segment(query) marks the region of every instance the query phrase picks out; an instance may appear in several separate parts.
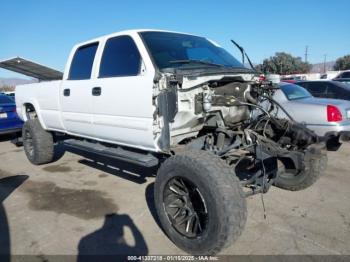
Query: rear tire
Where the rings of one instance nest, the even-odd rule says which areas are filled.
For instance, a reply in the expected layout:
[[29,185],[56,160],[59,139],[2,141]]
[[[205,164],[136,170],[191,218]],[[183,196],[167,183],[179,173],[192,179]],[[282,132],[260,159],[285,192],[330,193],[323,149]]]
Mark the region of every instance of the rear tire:
[[300,172],[296,174],[288,172],[284,170],[279,170],[279,173],[274,183],[274,185],[278,187],[286,190],[295,191],[299,191],[307,188],[314,184],[321,176],[326,168],[327,164],[327,154],[321,154],[319,155],[311,155],[308,159],[304,159],[304,164],[305,168]]
[[39,165],[49,163],[53,161],[54,155],[54,146],[53,137],[51,133],[43,129],[38,119],[28,119],[23,126],[23,132],[22,130],[23,140],[23,144],[25,153],[28,159],[31,163],[35,165]]
[[337,151],[340,147],[342,145],[339,141],[339,136],[334,136],[329,139],[328,139],[326,143],[326,147],[328,151]]
[[[188,151],[171,157],[164,162],[160,168],[157,175],[155,185],[155,203],[160,222],[165,232],[168,236],[178,247],[191,254],[198,255],[214,255],[234,242],[242,232],[246,222],[247,216],[246,200],[238,179],[235,174],[232,168],[218,157],[206,151]],[[184,219],[186,221],[181,224]]]

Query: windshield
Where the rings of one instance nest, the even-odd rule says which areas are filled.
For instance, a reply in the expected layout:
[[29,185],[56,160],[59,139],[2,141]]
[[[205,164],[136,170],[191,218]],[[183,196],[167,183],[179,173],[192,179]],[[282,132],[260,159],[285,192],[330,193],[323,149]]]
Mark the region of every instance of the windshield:
[[141,35],[154,61],[159,69],[179,67],[197,67],[220,66],[236,68],[245,68],[240,62],[225,50],[205,38],[196,36],[176,33],[162,32],[142,32]]
[[307,98],[312,96],[307,90],[300,86],[292,84],[288,84],[286,85],[281,85],[280,87],[283,92],[286,96],[288,100],[294,100],[298,99]]

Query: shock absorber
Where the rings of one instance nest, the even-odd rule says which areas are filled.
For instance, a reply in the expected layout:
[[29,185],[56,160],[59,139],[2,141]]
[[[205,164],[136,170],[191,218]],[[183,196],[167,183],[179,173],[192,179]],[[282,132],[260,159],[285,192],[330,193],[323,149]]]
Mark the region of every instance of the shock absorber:
[[222,150],[224,146],[225,138],[225,134],[223,132],[219,132],[217,135],[217,140],[216,145],[218,149],[218,150]]

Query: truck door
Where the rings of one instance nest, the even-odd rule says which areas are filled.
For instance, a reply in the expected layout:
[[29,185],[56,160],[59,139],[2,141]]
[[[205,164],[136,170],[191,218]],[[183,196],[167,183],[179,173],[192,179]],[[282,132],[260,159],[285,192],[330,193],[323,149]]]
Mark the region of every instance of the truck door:
[[95,55],[99,44],[95,42],[77,48],[71,60],[70,66],[68,74],[63,81],[60,92],[62,119],[65,130],[69,133],[73,134],[77,134],[82,136],[93,137],[94,135],[92,123],[91,105],[92,101],[92,90],[94,86],[92,82],[91,78]]
[[153,130],[153,116],[154,108],[152,100],[153,90],[154,68],[146,50],[139,36],[121,35],[106,39],[103,52],[101,54],[100,63],[96,78],[97,85],[94,87],[93,102],[93,121],[95,136],[105,141],[135,147],[151,150],[155,150]]

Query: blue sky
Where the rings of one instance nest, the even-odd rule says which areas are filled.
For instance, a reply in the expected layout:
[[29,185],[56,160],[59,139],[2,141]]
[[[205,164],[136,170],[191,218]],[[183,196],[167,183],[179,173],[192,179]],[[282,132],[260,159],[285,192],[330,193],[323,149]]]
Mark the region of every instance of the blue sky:
[[[74,44],[91,38],[121,30],[139,28],[152,28],[173,30],[192,33],[205,36],[216,41],[235,55],[240,56],[229,42],[231,38],[243,45],[254,63],[260,63],[263,59],[272,55],[277,51],[284,51],[297,56],[304,56],[305,46],[309,45],[309,61],[313,63],[322,62],[324,54],[327,54],[327,60],[333,60],[340,56],[350,53],[350,37],[349,20],[350,1],[346,0],[323,1],[311,0],[280,0],[208,1],[204,0],[198,1],[166,1],[102,0],[98,1],[78,0],[74,1],[62,0],[53,1],[45,0],[1,0],[0,6],[1,14],[0,37],[0,60],[18,55],[58,69],[63,70],[66,60],[71,48]],[[12,77],[17,75],[8,71],[0,69],[0,77]]]

